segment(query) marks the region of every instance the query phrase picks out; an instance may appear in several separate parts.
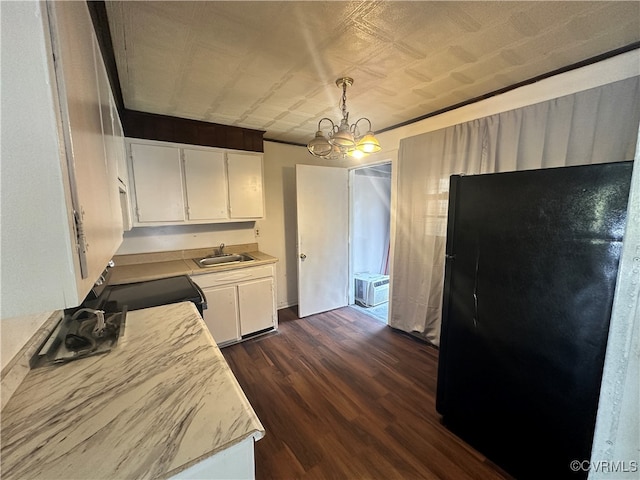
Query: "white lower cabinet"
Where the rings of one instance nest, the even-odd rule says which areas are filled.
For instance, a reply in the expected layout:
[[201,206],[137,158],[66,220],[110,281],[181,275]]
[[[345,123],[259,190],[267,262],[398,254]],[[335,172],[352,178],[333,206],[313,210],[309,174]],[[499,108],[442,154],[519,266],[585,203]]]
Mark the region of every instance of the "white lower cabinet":
[[222,346],[240,341],[245,337],[263,331],[277,328],[277,317],[275,305],[275,274],[273,265],[264,265],[260,266],[214,273],[207,273],[192,276],[193,281],[201,287],[207,300],[207,308],[204,312],[204,320],[217,344]]
[[251,282],[242,283],[237,285],[239,310],[241,318],[240,327],[241,335],[244,336],[274,326],[274,313],[273,287],[274,283],[273,278],[269,277]]
[[239,313],[237,297],[237,285],[230,286],[202,288],[207,300],[208,307],[204,312],[204,320],[215,340],[218,345],[239,340],[240,336],[239,325]]

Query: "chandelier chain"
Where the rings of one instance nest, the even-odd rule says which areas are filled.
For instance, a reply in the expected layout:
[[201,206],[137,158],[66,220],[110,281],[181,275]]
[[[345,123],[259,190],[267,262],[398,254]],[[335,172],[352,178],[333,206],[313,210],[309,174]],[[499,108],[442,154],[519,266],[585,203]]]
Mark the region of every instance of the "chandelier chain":
[[347,82],[343,82],[342,86],[343,90],[342,99],[342,108],[341,106],[342,113],[342,117],[344,118],[348,118],[348,114],[346,104],[346,100]]

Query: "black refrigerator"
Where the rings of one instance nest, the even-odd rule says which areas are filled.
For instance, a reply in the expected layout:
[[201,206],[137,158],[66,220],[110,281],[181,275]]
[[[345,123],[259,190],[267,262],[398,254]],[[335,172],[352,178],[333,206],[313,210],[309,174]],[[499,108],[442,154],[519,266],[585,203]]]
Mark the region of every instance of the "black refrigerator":
[[442,323],[438,371],[436,407],[446,427],[517,479],[566,478],[586,478],[588,472],[571,470],[570,462],[589,460],[592,443],[611,312],[624,230],[633,161],[470,176],[451,176],[450,185]]

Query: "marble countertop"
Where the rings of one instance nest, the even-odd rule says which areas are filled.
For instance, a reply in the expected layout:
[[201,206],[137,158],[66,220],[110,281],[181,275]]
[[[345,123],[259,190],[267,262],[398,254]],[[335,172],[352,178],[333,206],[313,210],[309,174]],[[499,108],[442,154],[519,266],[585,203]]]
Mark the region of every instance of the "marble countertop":
[[[214,267],[204,268],[199,267],[193,258],[164,260],[160,257],[144,263],[126,264],[120,266],[116,259],[116,266],[112,268],[109,283],[111,285],[123,284],[157,279],[181,275],[195,275],[246,268],[277,262],[276,258],[258,250],[241,252],[247,253],[255,259],[255,261],[240,263],[218,265]],[[204,254],[197,258],[201,258],[206,255]]]
[[144,479],[167,478],[249,437],[262,438],[264,429],[193,304],[186,302],[129,312],[123,336],[112,352],[59,365],[31,370],[2,410],[1,428],[2,479]]

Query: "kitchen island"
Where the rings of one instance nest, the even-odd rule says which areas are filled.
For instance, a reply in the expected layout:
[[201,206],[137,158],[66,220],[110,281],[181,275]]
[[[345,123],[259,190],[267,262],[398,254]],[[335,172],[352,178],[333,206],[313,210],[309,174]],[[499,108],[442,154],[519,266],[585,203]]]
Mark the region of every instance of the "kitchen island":
[[[241,389],[193,304],[187,302],[128,312],[124,334],[111,352],[62,364],[30,370],[2,411],[1,430],[2,479],[129,479],[153,479],[184,475],[197,470],[197,478],[220,478],[221,471],[216,469],[215,459],[242,444],[251,445],[250,455],[225,456],[226,468],[253,473],[253,442],[264,436],[264,429]],[[229,458],[248,458],[252,465],[229,466]]]

